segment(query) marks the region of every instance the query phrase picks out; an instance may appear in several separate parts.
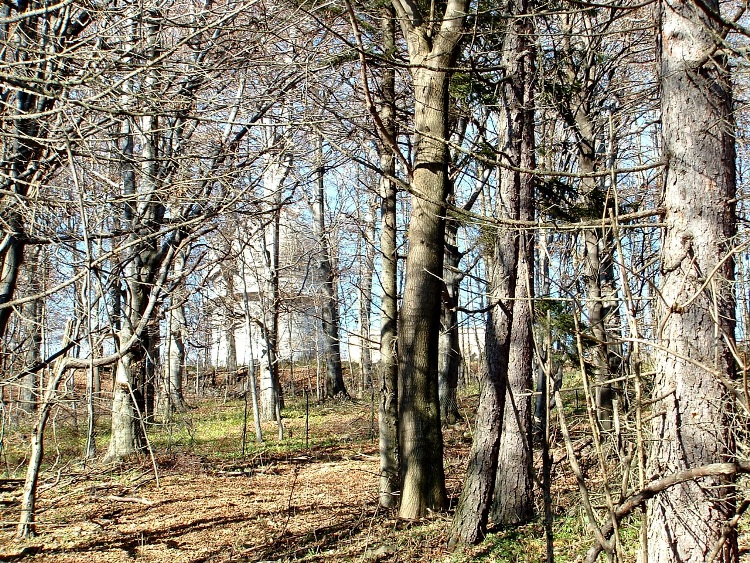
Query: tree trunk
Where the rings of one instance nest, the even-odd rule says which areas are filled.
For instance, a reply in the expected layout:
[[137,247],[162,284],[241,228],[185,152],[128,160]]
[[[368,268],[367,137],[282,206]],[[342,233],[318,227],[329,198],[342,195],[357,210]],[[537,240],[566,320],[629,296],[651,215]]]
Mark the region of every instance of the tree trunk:
[[[133,388],[135,381],[133,371],[136,360],[134,351],[128,351],[117,361],[113,385],[113,394],[110,441],[104,463],[113,462],[137,451],[140,445],[140,430],[136,421]],[[120,161],[120,173],[122,178],[124,202],[123,213],[123,225],[132,229],[136,214],[135,196],[136,192],[136,181],[134,163],[134,143],[132,122],[129,117],[124,117],[121,124]],[[123,268],[122,276],[127,287],[122,298],[117,300],[120,326],[118,337],[120,344],[129,340],[132,328],[138,319],[132,314],[134,297],[132,283],[137,275],[134,250]],[[119,279],[120,273],[115,271],[113,276]]]
[[[659,347],[655,349],[656,370],[649,475],[664,475],[711,463],[733,461],[734,445],[728,425],[734,421],[726,383],[734,378],[735,366],[730,348],[735,332],[733,288],[734,270],[731,249],[736,231],[734,198],[736,191],[734,137],[730,83],[724,56],[718,53],[722,34],[711,11],[718,16],[719,2],[711,0],[699,6],[684,0],[661,1],[661,79],[663,144],[667,162],[664,184],[665,230],[662,251],[659,315]],[[708,478],[671,487],[648,504],[648,562],[704,562],[721,537],[727,521],[733,512],[733,483],[730,479]],[[738,561],[736,535],[732,528],[716,561]],[[715,375],[694,363],[715,370]]]
[[457,401],[457,393],[459,374],[461,362],[461,353],[459,337],[457,308],[458,304],[460,280],[457,270],[460,259],[460,255],[457,246],[457,235],[458,223],[451,220],[446,227],[446,237],[443,276],[444,286],[441,313],[441,330],[439,344],[438,374],[440,407],[440,416],[442,425],[453,424],[460,418]]
[[[620,336],[612,334],[614,328],[619,329],[618,302],[615,280],[613,252],[614,248],[611,226],[600,229],[590,228],[583,229],[582,278],[585,294],[586,312],[592,343],[587,347],[590,352],[597,420],[601,429],[608,432],[613,426],[615,393],[617,389],[610,380],[616,377],[619,371],[621,352],[614,342]],[[596,177],[592,175],[601,168],[602,154],[597,149],[602,129],[599,114],[604,111],[603,106],[592,106],[595,92],[600,86],[596,78],[601,71],[596,66],[601,64],[598,57],[586,57],[581,67],[568,68],[568,87],[575,85],[575,92],[565,113],[569,124],[576,132],[579,171],[582,175],[580,189],[584,219],[589,220],[600,220],[607,218],[617,199],[607,195],[607,176]],[[579,31],[586,48],[592,53],[601,47],[602,37],[591,31],[597,24],[584,18],[586,22]],[[574,50],[579,48],[568,45],[568,49]],[[576,30],[571,30],[572,37]]]
[[[0,63],[9,73],[3,80],[3,149],[0,161],[0,213],[4,234],[0,243],[0,306],[13,300],[24,256],[26,232],[25,216],[29,211],[27,198],[31,188],[36,189],[42,179],[51,177],[54,169],[60,166],[61,160],[46,152],[59,138],[48,144],[48,136],[59,129],[55,121],[53,107],[66,99],[68,92],[61,86],[70,70],[66,59],[80,56],[75,47],[76,40],[93,20],[88,9],[80,6],[49,6],[40,11],[38,2],[23,1],[4,5],[0,34],[4,48],[0,56]],[[0,338],[5,336],[14,307],[0,307]],[[45,84],[45,88],[38,88],[34,84]]]
[[415,152],[410,182],[412,192],[411,205],[412,213],[408,229],[409,250],[406,262],[406,278],[398,335],[399,376],[398,387],[399,441],[403,483],[400,513],[401,518],[415,519],[423,517],[429,510],[442,510],[447,505],[443,464],[443,446],[440,422],[438,380],[438,352],[445,230],[445,212],[446,198],[450,192],[448,171],[449,153],[446,143],[448,138],[450,69],[457,57],[467,9],[466,0],[450,0],[437,24],[417,11],[413,2],[393,1],[407,43],[414,93]]
[[347,396],[347,391],[344,383],[340,350],[338,301],[335,275],[331,250],[326,230],[325,213],[325,187],[324,183],[325,167],[323,160],[323,139],[319,136],[317,140],[316,152],[318,163],[316,197],[313,206],[313,216],[315,231],[319,246],[317,268],[321,289],[321,318],[323,335],[326,376],[326,398]]
[[[123,117],[121,124],[119,153],[124,202],[122,223],[129,232],[130,247],[122,272],[125,288],[121,306],[121,328],[118,336],[121,346],[131,338],[134,328],[140,324],[152,290],[160,258],[156,240],[143,238],[155,230],[163,218],[164,208],[153,200],[157,175],[154,168],[157,158],[154,131],[158,126],[156,116],[144,115],[138,125],[129,117]],[[142,417],[152,416],[154,408],[154,363],[156,359],[155,343],[159,325],[148,328],[141,333],[139,345],[132,347],[118,360],[114,384],[110,442],[105,460],[111,462],[131,454],[143,446]],[[141,151],[141,166],[140,185],[137,180],[135,147],[137,142],[134,130],[140,131],[138,141]],[[153,56],[156,31],[150,23],[147,27],[150,47],[147,51]]]
[[161,391],[161,406],[160,410],[165,419],[173,412],[183,412],[186,408],[183,393],[183,388],[185,357],[185,342],[187,335],[187,323],[184,310],[184,303],[186,299],[183,276],[188,253],[188,249],[184,249],[178,253],[173,266],[173,277],[177,285],[170,295],[170,309],[167,315],[167,353],[166,372],[163,378],[164,387]]
[[[103,463],[109,463],[117,461],[139,450],[142,444],[142,434],[133,399],[132,387],[133,377],[132,354],[126,353],[117,363],[113,388],[113,396],[111,420],[111,432],[109,445]],[[130,335],[123,334],[120,338],[121,342],[126,341]]]
[[[20,408],[27,413],[35,412],[37,405],[37,396],[39,391],[38,370],[34,369],[41,360],[42,328],[42,315],[43,303],[41,298],[26,302],[23,306],[23,320],[25,336],[25,366],[26,373],[23,377],[20,394]],[[29,295],[38,295],[42,289],[42,275],[40,259],[41,255],[41,246],[33,246],[30,250],[26,263],[26,285]]]
[[510,343],[512,301],[508,297],[514,294],[515,275],[508,276],[514,269],[517,241],[509,229],[499,228],[490,255],[486,257],[488,274],[488,290],[493,306],[488,313],[485,348],[485,364],[480,375],[480,395],[472,444],[467,471],[449,535],[448,546],[453,547],[459,544],[474,544],[484,538],[494,490],[506,397],[508,360]]
[[364,234],[363,241],[364,247],[361,260],[361,272],[359,284],[360,289],[359,296],[359,313],[358,317],[359,329],[360,363],[363,379],[363,389],[373,389],[373,367],[371,349],[371,319],[375,249],[375,236],[376,232],[375,217],[377,210],[377,204],[376,195],[369,199],[363,227]]
[[[496,476],[494,498],[491,515],[495,524],[504,525],[526,523],[532,519],[534,509],[533,492],[532,409],[531,393],[532,387],[532,360],[533,338],[532,330],[533,268],[533,234],[524,231],[520,236],[516,291],[513,309],[508,366],[507,392]],[[530,220],[529,213],[532,209],[531,189],[522,190],[522,220]],[[534,181],[528,176],[522,180],[522,184],[529,184]]]
[[225,334],[227,349],[226,367],[229,373],[236,373],[238,368],[237,359],[237,352],[235,331],[236,327],[232,318],[227,324],[225,328]]
[[20,517],[16,532],[17,538],[29,538],[35,534],[35,516],[36,496],[39,473],[44,452],[44,432],[51,409],[53,405],[52,401],[64,372],[62,360],[61,358],[49,380],[46,391],[40,406],[37,421],[32,432],[30,456],[21,503]]
[[[532,408],[531,391],[533,387],[532,375],[534,271],[534,234],[530,231],[520,229],[517,233],[517,257],[514,271],[507,274],[516,276],[514,295],[507,375],[507,393],[495,485],[492,515],[494,523],[504,525],[526,523],[533,517],[533,495]],[[522,17],[528,13],[528,1],[518,0],[511,9],[520,16],[507,30],[506,49],[512,59],[508,69],[513,78],[505,86],[510,128],[509,144],[513,145],[512,155],[517,155],[521,169],[532,170],[536,167],[534,133],[534,52],[533,27],[528,17]],[[534,221],[534,179],[531,174],[513,173],[513,183],[506,182],[505,187],[518,190],[518,218],[523,221]],[[503,197],[510,201],[514,199],[510,193]]]
[[225,262],[219,265],[225,286],[228,301],[226,307],[226,315],[224,321],[225,325],[224,327],[227,351],[226,364],[226,368],[230,373],[237,372],[237,366],[236,325],[234,321],[234,302],[236,295],[234,284],[234,278],[235,272],[233,268],[229,268]]
[[[249,354],[248,361],[248,384],[250,388],[256,443],[263,443],[263,438],[261,420],[260,404],[256,384],[256,379],[255,360],[253,352],[252,337],[252,323],[247,283],[247,276],[246,265],[243,254],[240,255],[241,265],[241,276],[243,287],[243,305],[245,321],[245,327],[247,335],[247,346]],[[245,390],[245,401],[247,398],[247,387]],[[237,237],[242,237],[239,233]]]
[[[380,462],[379,502],[382,507],[392,508],[398,505],[398,492],[400,488],[400,475],[398,433],[398,403],[397,399],[398,367],[396,344],[397,340],[398,265],[397,250],[397,220],[396,215],[397,197],[395,157],[391,145],[382,138],[379,144],[381,173],[381,235],[380,239],[382,267],[380,279],[382,285],[381,308],[379,430]],[[383,71],[382,84],[383,102],[381,112],[381,120],[385,130],[383,134],[395,140],[395,73],[391,64],[386,64]],[[384,56],[390,59],[395,56],[395,25],[393,8],[387,5],[383,10]]]
[[[530,233],[499,226],[487,259],[488,291],[492,305],[488,315],[486,338],[486,366],[482,374],[480,399],[475,432],[466,478],[449,537],[449,545],[478,543],[484,536],[490,510],[499,522],[528,520],[531,509],[531,462],[530,441],[531,335],[533,284],[533,238]],[[504,82],[504,106],[498,120],[499,136],[504,144],[501,149],[512,165],[528,169],[534,167],[532,66],[533,56],[530,41],[531,27],[526,18],[515,18],[509,25],[504,48],[509,79]],[[500,218],[513,220],[533,218],[533,177],[507,169],[501,169],[495,214]],[[519,2],[510,7],[515,14],[526,14],[527,2]],[[503,453],[501,458],[500,451],[502,439]],[[505,490],[516,486],[519,490]],[[513,400],[507,404],[509,394]]]
[[267,421],[276,420],[280,424],[279,414],[282,403],[282,393],[279,377],[278,346],[279,332],[279,319],[281,300],[279,283],[280,255],[280,227],[283,186],[291,165],[291,157],[279,147],[280,140],[277,130],[270,120],[266,120],[265,144],[270,149],[281,150],[280,154],[270,154],[266,157],[263,181],[265,204],[271,215],[271,219],[261,236],[261,256],[262,272],[258,280],[260,290],[262,317],[261,332],[263,347],[260,356],[260,391],[261,419]]
[[406,264],[406,279],[398,334],[399,374],[398,393],[401,459],[403,474],[403,486],[400,514],[402,518],[422,518],[428,510],[443,510],[446,501],[443,462],[443,448],[440,424],[438,383],[438,348],[442,287],[445,201],[448,191],[448,151],[443,141],[420,135],[423,131],[442,139],[447,139],[448,72],[419,66],[413,70],[415,94],[415,126],[419,137],[412,184],[415,195],[411,197],[412,214],[408,228],[409,248]]

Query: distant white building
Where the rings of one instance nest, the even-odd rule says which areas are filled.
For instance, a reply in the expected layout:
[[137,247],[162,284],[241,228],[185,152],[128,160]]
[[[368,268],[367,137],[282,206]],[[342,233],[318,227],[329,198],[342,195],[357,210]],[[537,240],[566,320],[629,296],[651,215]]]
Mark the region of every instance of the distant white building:
[[[462,354],[465,359],[471,358],[472,361],[477,361],[484,351],[485,333],[485,328],[482,326],[475,326],[463,325],[459,327],[459,340]],[[372,331],[369,341],[363,342],[362,337],[358,334],[351,333],[347,340],[347,346],[350,361],[357,363],[361,362],[363,347],[369,344],[372,362],[376,363],[380,361],[379,338],[379,331]]]
[[[266,259],[269,252],[268,244],[259,235],[246,240],[233,241],[232,255],[237,258],[226,262],[209,277],[214,294],[211,311],[211,361],[216,367],[226,367],[230,352],[230,338],[234,339],[237,365],[247,365],[252,359],[257,363],[263,359],[265,347],[262,324],[267,318],[273,296],[268,295]],[[279,361],[302,360],[315,357],[321,338],[320,312],[316,297],[319,285],[315,264],[317,245],[309,229],[300,226],[296,214],[284,208],[280,225],[279,248],[279,303],[277,355]],[[245,309],[245,299],[250,313],[249,337]]]

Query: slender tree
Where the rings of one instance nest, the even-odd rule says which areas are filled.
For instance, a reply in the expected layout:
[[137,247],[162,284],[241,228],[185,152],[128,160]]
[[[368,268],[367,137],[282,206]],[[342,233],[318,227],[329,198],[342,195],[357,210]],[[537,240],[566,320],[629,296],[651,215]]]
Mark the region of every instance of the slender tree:
[[[24,368],[25,374],[22,381],[19,402],[20,408],[28,413],[36,411],[37,396],[39,392],[39,388],[37,368],[42,359],[41,355],[42,335],[42,322],[43,300],[39,298],[34,298],[25,303],[22,310],[25,338],[25,363]],[[41,259],[43,255],[41,246],[37,245],[30,248],[25,264],[25,287],[31,296],[38,295],[42,288],[42,265]]]
[[336,279],[331,250],[326,227],[326,209],[325,168],[322,136],[318,135],[316,149],[316,179],[315,196],[313,204],[314,228],[319,248],[317,260],[317,271],[322,284],[321,299],[321,317],[323,333],[326,376],[326,385],[325,389],[327,397],[339,397],[347,395],[343,375],[340,348],[339,317]]
[[[380,469],[379,497],[381,506],[389,508],[399,505],[396,494],[400,489],[400,475],[398,429],[398,367],[397,344],[398,275],[396,162],[392,143],[397,138],[396,123],[395,72],[392,65],[387,64],[383,70],[381,81],[382,103],[380,113],[382,129],[378,146],[381,171],[381,208],[380,217],[381,225],[380,248],[382,264],[380,277],[381,283],[380,381],[379,423]],[[383,52],[386,62],[391,63],[396,53],[395,14],[392,6],[384,6],[382,22]]]

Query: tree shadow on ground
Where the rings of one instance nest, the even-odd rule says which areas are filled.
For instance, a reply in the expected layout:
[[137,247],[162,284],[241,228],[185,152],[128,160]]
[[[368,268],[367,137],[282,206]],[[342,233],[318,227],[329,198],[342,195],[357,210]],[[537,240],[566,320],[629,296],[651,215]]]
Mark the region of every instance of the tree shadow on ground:
[[[328,560],[330,556],[323,553],[328,549],[339,547],[342,542],[356,538],[369,527],[374,519],[383,514],[377,506],[366,506],[358,513],[350,512],[344,519],[327,526],[322,526],[300,533],[293,533],[285,530],[270,542],[258,546],[246,545],[244,551],[238,555],[238,561],[295,560],[308,554],[320,554],[321,560]],[[192,563],[206,563],[213,560],[217,553],[215,553],[192,561]]]
[[11,559],[2,559],[7,561],[18,560],[29,555],[49,555],[78,553],[91,555],[98,552],[122,550],[132,558],[138,557],[137,551],[139,547],[162,544],[170,548],[179,549],[180,544],[179,539],[183,533],[204,531],[221,526],[240,522],[246,519],[245,515],[239,514],[228,517],[219,517],[199,519],[176,525],[155,530],[145,531],[141,530],[130,533],[103,533],[90,541],[86,541],[74,546],[48,548],[44,546],[31,546],[23,549]]

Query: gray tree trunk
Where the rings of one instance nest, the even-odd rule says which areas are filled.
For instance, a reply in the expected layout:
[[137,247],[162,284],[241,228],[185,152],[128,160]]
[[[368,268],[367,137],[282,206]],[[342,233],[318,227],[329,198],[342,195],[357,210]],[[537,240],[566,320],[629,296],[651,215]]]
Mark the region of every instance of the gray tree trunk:
[[[140,428],[136,420],[134,397],[135,376],[134,371],[137,367],[138,360],[135,351],[129,351],[117,360],[113,385],[110,441],[104,463],[116,461],[137,451],[141,444]],[[134,163],[134,139],[132,121],[126,116],[121,123],[120,162],[120,173],[122,178],[124,203],[122,224],[129,228],[133,228],[137,210],[135,201],[136,193],[136,179]],[[119,310],[120,330],[118,334],[120,345],[129,340],[132,335],[132,328],[138,322],[135,302],[137,287],[132,284],[136,281],[137,271],[134,253],[137,251],[131,251],[131,256],[122,270],[126,288],[123,297],[117,301]],[[119,272],[114,275],[119,278]]]
[[[527,393],[531,387],[531,298],[533,294],[533,236],[509,227],[499,227],[487,258],[488,292],[492,306],[488,314],[486,338],[486,365],[481,376],[480,401],[469,465],[449,537],[449,545],[477,543],[484,537],[490,511],[498,522],[527,520],[531,509],[530,397]],[[503,153],[508,157],[511,165],[526,168],[534,168],[533,114],[532,110],[533,50],[529,47],[531,27],[524,17],[510,21],[505,42],[505,61],[511,80],[505,81],[504,106],[498,120]],[[495,213],[497,217],[513,220],[533,218],[533,177],[501,168]],[[519,2],[511,7],[515,14],[525,13],[527,3]],[[512,485],[520,490],[504,490]],[[500,456],[501,440],[504,451]]]
[[276,211],[270,224],[262,236],[263,273],[261,282],[263,286],[261,303],[263,320],[261,325],[262,347],[260,355],[260,410],[262,420],[269,421],[276,420],[281,398],[277,355],[278,345],[279,309],[279,282],[278,278],[279,256],[279,213]]
[[[248,384],[250,389],[254,426],[256,439],[256,443],[263,443],[263,438],[261,420],[260,404],[256,384],[256,376],[255,361],[252,342],[252,322],[247,283],[247,269],[244,254],[240,253],[241,267],[241,277],[243,288],[243,305],[245,321],[245,327],[247,335],[247,343],[249,355],[248,362]],[[242,234],[238,232],[238,238],[241,238]],[[245,389],[245,394],[247,393],[247,389]]]
[[[734,460],[734,444],[728,427],[732,420],[731,396],[725,384],[733,379],[736,370],[729,344],[734,340],[735,312],[733,295],[734,263],[730,253],[736,231],[734,199],[736,195],[734,135],[730,82],[724,56],[715,51],[721,47],[721,30],[707,10],[719,14],[719,2],[711,0],[698,6],[687,0],[662,0],[661,5],[661,76],[663,144],[667,162],[664,184],[665,229],[662,250],[659,314],[659,346],[655,348],[656,374],[653,392],[652,442],[648,474],[661,476],[706,464]],[[726,523],[733,512],[733,482],[718,477],[680,484],[661,493],[648,504],[648,563],[702,563],[720,539]],[[738,560],[736,535],[732,529],[716,561],[731,562]]]
[[227,350],[226,365],[227,370],[231,373],[236,372],[237,366],[236,327],[234,319],[234,306],[236,294],[234,279],[235,272],[234,268],[230,268],[225,262],[220,265],[221,274],[225,285],[227,297],[226,311],[224,321],[224,327]]
[[165,420],[172,412],[183,412],[186,408],[183,393],[183,387],[185,368],[185,343],[187,336],[187,323],[184,310],[184,302],[186,298],[183,279],[186,260],[189,253],[189,249],[184,249],[177,254],[173,268],[173,275],[176,286],[173,290],[170,297],[170,308],[167,314],[166,368],[162,383],[159,400],[160,404],[158,408]]
[[[124,195],[123,224],[129,232],[130,249],[122,272],[126,289],[122,304],[121,328],[118,336],[121,346],[132,338],[134,328],[139,325],[148,302],[159,262],[159,255],[156,240],[143,238],[157,228],[163,218],[164,208],[152,199],[157,186],[159,156],[156,140],[156,132],[159,126],[157,117],[148,113],[136,118],[127,116],[122,119],[119,149],[120,167]],[[154,327],[144,331],[141,335],[140,345],[132,347],[118,361],[114,383],[110,441],[105,461],[110,462],[118,460],[139,450],[143,444],[142,424],[147,416],[154,415],[154,347],[153,338],[158,328]],[[143,25],[143,55],[146,60],[153,60],[157,51],[159,19],[153,18]],[[142,76],[144,92],[155,88],[157,72],[152,68]],[[128,107],[135,103],[135,96],[127,94],[123,96],[123,106]],[[136,23],[132,22],[133,36],[124,40],[134,49]],[[141,163],[138,177],[136,161]],[[141,150],[136,159],[136,144]]]
[[[601,140],[603,127],[600,114],[604,111],[601,102],[594,104],[600,86],[598,77],[602,74],[602,60],[594,54],[602,48],[604,33],[599,33],[611,22],[605,18],[602,25],[595,11],[581,16],[581,23],[570,30],[569,38],[578,35],[580,44],[570,45],[570,39],[565,40],[567,53],[585,49],[587,54],[581,57],[578,66],[568,65],[566,87],[573,92],[562,113],[576,134],[579,171],[586,176],[581,178],[580,190],[582,215],[587,220],[600,220],[607,217],[617,198],[608,197],[608,178],[593,175],[603,164],[603,156],[597,145]],[[619,374],[622,350],[616,342],[619,338],[618,299],[615,278],[613,253],[614,249],[611,226],[600,229],[583,228],[582,277],[591,343],[586,346],[591,359],[590,368],[594,381],[593,385],[597,419],[601,430],[608,431],[612,430],[614,401],[617,387],[610,382]]]
[[[280,268],[280,226],[283,185],[291,166],[291,156],[282,150],[281,155],[270,155],[266,158],[263,178],[265,203],[271,214],[271,219],[261,237],[261,258],[262,270],[258,280],[260,286],[262,317],[261,332],[263,347],[260,356],[260,400],[262,420],[276,420],[280,424],[279,415],[282,404],[282,393],[279,377],[278,346],[279,322],[281,299],[279,282]],[[268,148],[277,148],[282,141],[276,127],[272,127],[272,122],[268,119],[265,142]]]
[[229,373],[236,373],[238,368],[237,358],[236,335],[236,326],[232,318],[225,328],[225,336],[227,344],[227,350],[226,367]]
[[[496,476],[494,496],[491,517],[496,524],[507,525],[526,523],[532,519],[534,508],[533,496],[532,405],[531,397],[532,383],[532,360],[533,338],[532,330],[533,312],[533,235],[527,231],[520,234],[517,279],[509,350],[507,392]],[[522,220],[531,220],[528,213],[531,209],[531,190],[522,190],[523,209]],[[527,176],[521,182],[530,184],[533,180]]]
[[[610,431],[613,425],[615,389],[610,381],[618,375],[620,358],[613,341],[613,336],[608,328],[617,312],[617,293],[615,283],[612,234],[610,230],[584,229],[583,278],[586,295],[587,316],[594,343],[591,347],[592,352],[592,364],[595,382],[595,399],[597,419],[602,430]],[[592,174],[597,168],[595,149],[596,141],[590,115],[581,109],[576,117],[579,135],[579,168],[583,174]],[[601,219],[604,214],[605,190],[600,179],[590,177],[582,179],[584,198],[592,219]],[[580,108],[588,107],[581,102]]]
[[343,375],[340,348],[339,321],[338,303],[336,279],[330,245],[326,228],[325,213],[325,189],[324,180],[325,170],[322,138],[318,136],[316,149],[317,167],[317,187],[315,200],[313,204],[313,218],[319,250],[318,255],[317,268],[319,279],[322,285],[321,292],[321,318],[323,335],[326,376],[325,397],[336,397],[347,396]]
[[375,265],[375,239],[376,231],[375,216],[377,212],[377,198],[373,195],[368,203],[363,226],[364,235],[363,242],[364,246],[361,259],[359,303],[358,320],[359,327],[360,365],[362,373],[363,393],[366,388],[373,389],[373,366],[371,350],[371,319],[373,284],[373,277]]
[[[459,544],[475,544],[484,537],[493,497],[506,398],[507,376],[512,320],[512,297],[515,292],[515,270],[518,240],[509,228],[498,228],[490,252],[486,257],[489,299],[493,305],[488,314],[485,342],[485,363],[480,374],[480,395],[472,444],[467,471],[449,535],[449,546],[453,547]],[[507,214],[507,209],[517,209],[517,201],[510,200],[498,204],[506,208],[502,213]]]
[[457,235],[458,223],[450,220],[446,227],[446,236],[443,275],[444,286],[441,313],[441,328],[439,344],[438,374],[441,424],[445,425],[455,423],[460,417],[458,410],[457,395],[458,382],[461,363],[461,352],[458,325],[458,314],[457,310],[460,286],[460,277],[457,270],[460,259],[460,255],[457,245]]
[[[516,234],[517,257],[514,270],[507,275],[516,275],[507,374],[507,392],[491,516],[496,524],[508,525],[529,522],[533,516],[533,495],[532,406],[531,393],[533,386],[533,350],[534,238],[532,231],[520,230]],[[528,1],[518,0],[512,7],[513,13],[521,15],[508,29],[504,47],[510,58],[508,70],[513,79],[506,82],[505,91],[509,129],[509,144],[515,145],[510,154],[517,155],[520,168],[530,170],[536,168],[534,132],[534,52],[533,27],[528,18],[522,16],[528,13]],[[518,190],[517,218],[523,221],[534,221],[534,177],[530,174],[513,173],[504,175],[512,177],[513,182],[505,182],[502,188]],[[506,192],[502,199],[513,200],[512,194]]]
[[[19,401],[19,406],[23,411],[30,413],[36,411],[39,388],[39,377],[38,370],[34,369],[41,360],[42,328],[42,317],[43,303],[41,299],[34,299],[25,303],[22,308],[25,337],[25,362],[24,367],[26,372],[22,380]],[[41,246],[33,246],[28,253],[25,270],[25,284],[29,295],[36,295],[40,293],[42,288],[41,253]]]
[[[400,469],[399,460],[397,383],[398,366],[396,345],[397,337],[398,268],[397,263],[397,220],[396,215],[397,197],[395,157],[392,148],[386,139],[379,143],[381,173],[381,234],[380,243],[382,270],[380,278],[382,286],[381,307],[379,431],[380,461],[379,501],[382,507],[392,508],[398,505],[397,493],[400,489]],[[383,102],[380,116],[385,130],[381,133],[395,141],[395,73],[392,66],[388,64],[384,68],[381,87]],[[383,7],[383,17],[384,56],[390,59],[395,56],[395,27],[393,7]]]

